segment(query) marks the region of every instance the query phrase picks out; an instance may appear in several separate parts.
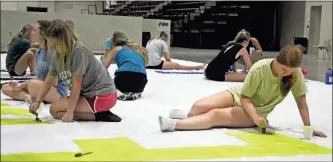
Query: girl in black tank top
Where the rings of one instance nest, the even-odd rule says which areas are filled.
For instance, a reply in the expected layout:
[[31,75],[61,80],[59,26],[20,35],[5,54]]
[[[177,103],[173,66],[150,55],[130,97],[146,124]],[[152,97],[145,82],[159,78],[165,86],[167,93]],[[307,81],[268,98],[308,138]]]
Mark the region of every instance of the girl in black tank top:
[[243,59],[249,60],[248,63],[248,67],[252,66],[248,53],[246,49],[250,40],[250,35],[247,31],[243,30],[237,34],[237,35],[234,41],[228,43],[228,44],[224,46],[217,56],[210,62],[205,70],[205,75],[207,79],[217,81],[244,81],[246,74],[244,73],[231,72],[233,76],[225,78],[228,74],[229,67],[233,65],[236,61],[240,59],[240,57],[248,57]]
[[223,48],[217,56],[210,62],[205,70],[206,77],[209,79],[219,81],[224,81],[225,79],[225,75],[228,71],[229,67],[235,63],[240,57],[241,56],[236,56],[238,53],[243,47],[241,44],[235,43],[231,43]]

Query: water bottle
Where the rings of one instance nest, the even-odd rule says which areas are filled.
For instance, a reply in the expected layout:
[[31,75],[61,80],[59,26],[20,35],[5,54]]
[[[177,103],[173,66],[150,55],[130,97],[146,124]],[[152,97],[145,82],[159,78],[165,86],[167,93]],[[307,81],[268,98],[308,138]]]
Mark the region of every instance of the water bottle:
[[332,84],[332,71],[330,67],[326,73],[326,77],[325,82],[327,84]]
[[232,66],[230,66],[228,70],[230,72],[234,71],[233,70]]

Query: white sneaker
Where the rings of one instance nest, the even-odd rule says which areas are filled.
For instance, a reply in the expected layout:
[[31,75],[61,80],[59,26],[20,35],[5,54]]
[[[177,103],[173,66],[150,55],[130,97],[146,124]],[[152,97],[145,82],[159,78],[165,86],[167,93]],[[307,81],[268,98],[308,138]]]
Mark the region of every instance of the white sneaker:
[[169,112],[169,117],[172,119],[184,119],[188,118],[187,114],[184,110],[180,109],[174,109]]
[[176,124],[176,120],[172,119],[165,118],[161,116],[159,116],[158,121],[159,119],[160,130],[163,132],[170,132],[175,130]]

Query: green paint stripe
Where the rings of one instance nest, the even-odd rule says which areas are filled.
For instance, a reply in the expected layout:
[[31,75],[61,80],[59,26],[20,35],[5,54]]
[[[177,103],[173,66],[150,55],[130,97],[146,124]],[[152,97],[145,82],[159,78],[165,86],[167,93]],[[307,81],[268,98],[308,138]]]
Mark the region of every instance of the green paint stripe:
[[28,109],[24,108],[11,108],[3,107],[0,109],[1,111],[1,115],[20,115],[25,116],[23,115],[28,115],[30,114]]
[[93,154],[87,155],[79,158],[75,158],[73,153],[57,152],[59,153],[26,153],[1,155],[1,159],[5,161],[103,161],[127,161],[132,160],[132,161],[165,160],[198,160],[224,158],[258,157],[267,156],[288,156],[307,155],[332,154],[332,149],[317,145],[317,144],[310,143],[297,139],[278,134],[268,135],[264,135],[252,132],[236,132],[230,133],[225,133],[227,134],[249,143],[247,146],[225,146],[203,147],[162,148],[158,149],[145,149],[138,144],[126,137],[122,137],[109,139],[99,139],[77,140],[73,141],[85,152],[93,152]]
[[23,118],[21,119],[1,119],[1,125],[26,125],[26,124],[30,125],[35,124],[33,125],[38,124],[52,124],[52,122],[46,121],[40,122],[36,122],[34,118]]
[[1,107],[6,106],[10,106],[10,104],[3,102],[1,102]]

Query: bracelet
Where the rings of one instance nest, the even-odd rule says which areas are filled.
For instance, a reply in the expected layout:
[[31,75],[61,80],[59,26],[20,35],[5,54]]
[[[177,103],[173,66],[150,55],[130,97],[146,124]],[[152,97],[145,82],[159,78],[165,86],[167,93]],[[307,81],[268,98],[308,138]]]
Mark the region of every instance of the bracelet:
[[35,103],[38,102],[40,104],[42,102],[38,101],[33,102]]

